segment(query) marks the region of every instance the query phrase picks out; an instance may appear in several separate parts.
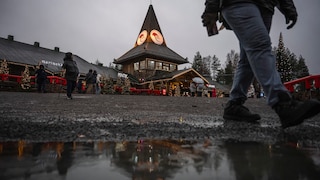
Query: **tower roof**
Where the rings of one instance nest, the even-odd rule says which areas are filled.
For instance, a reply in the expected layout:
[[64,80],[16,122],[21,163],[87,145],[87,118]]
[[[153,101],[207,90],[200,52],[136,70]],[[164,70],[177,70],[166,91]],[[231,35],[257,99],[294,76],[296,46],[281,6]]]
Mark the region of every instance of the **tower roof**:
[[167,46],[161,30],[156,16],[152,5],[150,5],[142,26],[136,41],[134,47],[113,62],[117,64],[121,64],[135,59],[142,58],[157,58],[162,60],[179,64],[183,64],[188,62],[187,60],[179,55],[169,48]]

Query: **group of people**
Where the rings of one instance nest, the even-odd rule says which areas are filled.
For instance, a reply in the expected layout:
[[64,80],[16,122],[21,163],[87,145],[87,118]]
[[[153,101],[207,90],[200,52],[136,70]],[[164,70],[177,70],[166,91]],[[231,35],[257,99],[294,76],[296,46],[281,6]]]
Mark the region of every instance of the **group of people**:
[[202,83],[197,83],[192,81],[190,84],[190,87],[189,88],[191,97],[202,97],[203,92],[204,88],[204,84]]
[[84,79],[86,83],[86,93],[95,94],[100,94],[101,90],[101,85],[100,87],[101,79],[101,75],[96,72],[98,71],[90,69],[89,70],[89,71],[86,75],[85,79]]
[[[64,70],[65,78],[67,81],[67,97],[68,99],[72,99],[72,92],[75,90],[77,81],[79,80],[79,70],[76,63],[73,59],[72,53],[70,52],[69,52],[65,54],[64,62],[62,67]],[[90,69],[86,76],[84,80],[86,81],[86,93],[95,94],[100,94],[101,90],[100,84],[101,82],[101,75],[96,72],[98,71]]]
[[[64,76],[67,81],[67,99],[72,99],[72,93],[75,89],[77,87],[77,83],[79,79],[79,70],[77,66],[76,61],[73,60],[73,56],[71,52],[67,52],[64,58],[64,62],[62,66]],[[95,94],[100,94],[101,90],[100,84],[101,82],[101,75],[96,72],[98,71],[90,69],[86,76],[84,80],[86,81],[86,93]],[[36,70],[35,75],[37,86],[37,91],[40,93],[44,93],[46,92],[45,85],[46,87],[47,75],[44,65],[40,65],[38,70]]]
[[[261,119],[260,115],[251,112],[244,104],[247,99],[247,92],[255,77],[266,95],[267,103],[278,115],[283,128],[299,125],[306,119],[314,116],[320,112],[320,102],[315,100],[301,101],[294,100],[289,92],[282,83],[276,67],[276,58],[272,51],[271,43],[271,39],[269,35],[270,30],[275,7],[277,7],[284,15],[288,25],[287,29],[291,29],[296,24],[298,15],[296,9],[292,0],[205,0],[205,9],[201,17],[203,25],[207,27],[209,36],[218,34],[216,23],[218,21],[222,22],[224,27],[234,32],[239,41],[240,47],[240,57],[234,78],[233,85],[230,94],[230,98],[224,110],[223,117],[226,120],[256,122]],[[76,86],[76,82],[78,78],[79,71],[75,62],[72,58],[72,53],[66,53],[63,66],[66,72],[65,77],[67,80],[67,98],[72,99],[72,92]],[[98,82],[94,71],[89,70],[86,77],[87,85],[87,91],[93,93],[93,85]],[[195,94],[197,87],[192,82],[190,87],[191,93]],[[95,87],[99,92],[99,85]]]

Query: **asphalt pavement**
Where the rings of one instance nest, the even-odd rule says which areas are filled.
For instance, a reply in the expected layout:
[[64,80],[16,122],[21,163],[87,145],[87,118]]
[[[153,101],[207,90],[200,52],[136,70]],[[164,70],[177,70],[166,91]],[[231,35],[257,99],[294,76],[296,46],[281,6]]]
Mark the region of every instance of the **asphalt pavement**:
[[277,114],[268,106],[263,98],[258,99],[250,98],[245,104],[252,112],[261,114],[262,119],[256,124],[243,122],[225,121],[222,117],[223,110],[228,98],[188,97],[151,96],[143,95],[106,95],[84,94],[74,94],[73,100],[67,100],[65,94],[49,93],[44,94],[24,92],[0,92],[0,142],[23,140],[33,142],[105,141],[136,140],[140,138],[149,139],[185,139],[190,140],[197,139],[230,140],[245,142],[275,143],[280,142],[295,142],[308,147],[320,147],[320,115],[308,119],[299,126],[282,129]]

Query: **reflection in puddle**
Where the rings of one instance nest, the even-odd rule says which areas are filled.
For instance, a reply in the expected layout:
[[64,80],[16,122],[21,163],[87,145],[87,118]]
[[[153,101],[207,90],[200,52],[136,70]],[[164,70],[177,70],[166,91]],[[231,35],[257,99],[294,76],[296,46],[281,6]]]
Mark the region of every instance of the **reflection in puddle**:
[[140,140],[136,142],[66,142],[30,143],[22,141],[16,142],[6,142],[0,143],[0,180],[27,179],[55,179],[72,180],[87,179],[98,180],[102,179],[155,180],[182,179],[186,180],[205,179],[320,179],[320,152],[316,149],[305,149],[298,146],[298,144],[272,145],[263,144],[252,142],[216,142],[204,141],[200,142],[190,141],[156,140]]

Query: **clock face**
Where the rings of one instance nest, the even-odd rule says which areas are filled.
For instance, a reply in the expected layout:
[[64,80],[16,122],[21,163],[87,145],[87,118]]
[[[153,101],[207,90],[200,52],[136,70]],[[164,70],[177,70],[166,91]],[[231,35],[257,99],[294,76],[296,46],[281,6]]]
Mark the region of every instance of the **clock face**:
[[153,29],[150,33],[150,36],[152,40],[155,44],[161,45],[163,42],[163,37],[160,32],[154,29],[154,31]]
[[147,38],[147,31],[145,30],[143,30],[139,35],[137,39],[137,45],[140,45],[144,43]]

